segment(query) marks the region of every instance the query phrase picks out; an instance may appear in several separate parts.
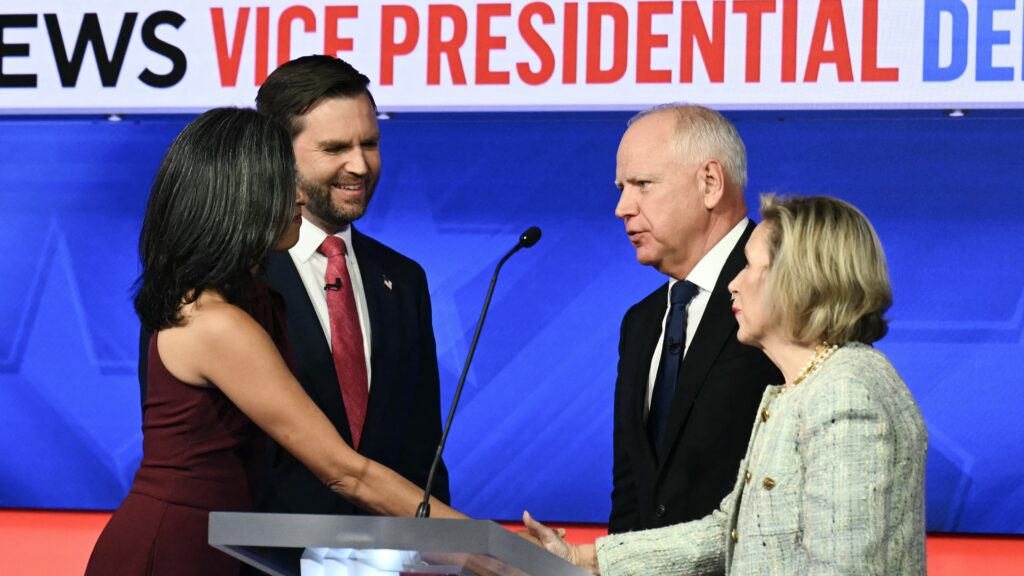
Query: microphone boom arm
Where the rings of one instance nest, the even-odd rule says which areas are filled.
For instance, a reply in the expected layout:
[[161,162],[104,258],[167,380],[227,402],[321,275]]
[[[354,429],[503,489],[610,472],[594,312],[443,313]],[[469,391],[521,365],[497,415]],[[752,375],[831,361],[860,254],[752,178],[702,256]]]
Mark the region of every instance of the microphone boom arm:
[[481,312],[456,389],[443,431],[442,436],[428,475],[423,500],[418,507],[416,514],[416,518],[426,518],[430,516],[430,497],[434,480],[459,401],[468,372],[490,304],[500,270],[505,262],[520,249],[533,246],[540,239],[540,228],[532,227],[520,236],[519,243],[503,256],[499,261],[492,276]]

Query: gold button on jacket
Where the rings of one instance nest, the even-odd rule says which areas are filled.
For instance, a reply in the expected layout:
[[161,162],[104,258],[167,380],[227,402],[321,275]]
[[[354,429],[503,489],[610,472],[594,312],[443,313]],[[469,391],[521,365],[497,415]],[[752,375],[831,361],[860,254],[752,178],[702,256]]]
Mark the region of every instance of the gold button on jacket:
[[776,485],[775,480],[770,477],[765,477],[762,483],[765,489],[769,490],[773,489]]

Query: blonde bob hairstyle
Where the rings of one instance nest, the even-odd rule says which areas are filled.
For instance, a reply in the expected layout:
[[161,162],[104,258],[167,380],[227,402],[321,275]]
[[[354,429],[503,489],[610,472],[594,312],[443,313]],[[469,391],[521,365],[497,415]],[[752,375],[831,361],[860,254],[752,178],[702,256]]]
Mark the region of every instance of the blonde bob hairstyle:
[[882,316],[892,304],[892,292],[884,253],[874,229],[862,213],[846,202],[830,197],[778,197],[767,194],[761,196],[762,226],[767,227],[770,264],[766,281],[770,305],[776,321],[785,336],[804,344],[824,342],[841,345],[854,340],[870,345],[887,334],[887,320]]

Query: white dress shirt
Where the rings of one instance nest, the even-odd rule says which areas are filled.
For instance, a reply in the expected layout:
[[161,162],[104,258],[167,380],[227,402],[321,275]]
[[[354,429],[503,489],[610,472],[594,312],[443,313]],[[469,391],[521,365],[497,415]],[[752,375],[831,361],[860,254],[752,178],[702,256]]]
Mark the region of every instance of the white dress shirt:
[[[684,355],[689,352],[690,345],[696,332],[715,286],[727,260],[745,230],[749,220],[744,218],[701,259],[685,279],[696,285],[699,290],[686,308],[687,318]],[[652,357],[645,404],[645,415],[649,410],[650,404],[662,354],[665,326],[670,305],[671,290],[678,280],[670,277],[666,300],[666,309],[662,321],[661,335],[658,340]]]
[[[289,254],[293,261],[322,327],[328,346],[332,345],[330,320],[325,291],[327,258],[317,250],[328,234],[303,217],[298,243],[289,250]],[[371,329],[368,310],[357,258],[352,246],[351,226],[347,226],[335,235],[343,239],[347,248],[345,258],[353,289],[362,337],[367,373],[368,387],[371,380]]]

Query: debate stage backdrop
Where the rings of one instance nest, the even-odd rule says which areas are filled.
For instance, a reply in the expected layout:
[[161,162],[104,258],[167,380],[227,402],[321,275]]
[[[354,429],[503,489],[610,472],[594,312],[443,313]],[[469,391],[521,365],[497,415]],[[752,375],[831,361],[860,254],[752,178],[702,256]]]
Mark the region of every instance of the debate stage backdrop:
[[[455,505],[474,516],[508,520],[528,508],[541,519],[603,523],[609,510],[612,403],[619,321],[628,307],[663,282],[656,272],[638,265],[620,222],[615,219],[614,156],[628,113],[539,113],[401,114],[382,122],[384,174],[369,211],[357,227],[423,263],[430,283],[446,414],[493,266],[525,227],[538,224],[545,234],[538,245],[515,256],[504,268],[447,450]],[[875,112],[732,113],[751,157],[748,201],[756,214],[757,193],[769,191],[838,195],[861,208],[875,224],[888,254],[895,294],[890,334],[878,345],[898,367],[920,405],[928,426],[927,510],[929,530],[1024,534],[1024,459],[1020,417],[1024,410],[1024,186],[1024,112],[984,111],[953,119],[940,111]],[[117,123],[97,117],[0,117],[0,508],[114,509],[125,495],[140,458],[140,407],[136,370],[138,325],[130,304],[130,287],[138,271],[136,243],[151,179],[168,144],[189,116],[129,116]]]

